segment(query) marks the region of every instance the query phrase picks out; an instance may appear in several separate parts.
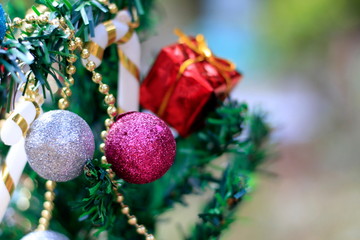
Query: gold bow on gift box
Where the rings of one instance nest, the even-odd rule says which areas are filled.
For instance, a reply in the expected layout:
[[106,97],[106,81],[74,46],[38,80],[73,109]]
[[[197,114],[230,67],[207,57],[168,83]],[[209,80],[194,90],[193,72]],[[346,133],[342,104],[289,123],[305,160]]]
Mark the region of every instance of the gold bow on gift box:
[[175,81],[166,93],[161,104],[157,113],[159,117],[164,116],[163,115],[168,104],[170,98],[174,91],[178,81],[189,66],[195,63],[205,61],[209,63],[217,69],[226,82],[227,89],[226,90],[225,95],[228,95],[231,89],[231,79],[228,74],[229,73],[234,72],[236,68],[235,64],[230,61],[214,56],[212,52],[209,48],[203,35],[201,34],[197,35],[194,40],[190,38],[179,29],[174,29],[174,33],[179,37],[179,42],[184,44],[200,56],[188,59],[182,63],[180,67]]

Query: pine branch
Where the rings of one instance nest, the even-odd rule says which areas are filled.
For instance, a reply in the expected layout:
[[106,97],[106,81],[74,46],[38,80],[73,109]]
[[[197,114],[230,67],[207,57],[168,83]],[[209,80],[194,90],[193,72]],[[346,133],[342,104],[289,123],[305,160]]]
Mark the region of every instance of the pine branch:
[[215,192],[213,197],[205,206],[203,212],[199,214],[201,221],[195,226],[191,235],[185,238],[187,240],[198,240],[219,239],[223,231],[227,229],[234,220],[234,213],[244,197],[251,189],[249,185],[251,173],[256,170],[256,167],[265,160],[266,154],[266,145],[270,132],[270,128],[265,122],[265,116],[261,111],[247,116],[247,120],[243,126],[247,128],[248,136],[242,141],[237,139],[232,143],[236,146],[236,150],[232,155],[232,159],[223,173],[222,178]]
[[113,198],[112,188],[115,187],[112,182],[108,175],[107,170],[110,169],[110,164],[102,164],[100,160],[96,159],[87,162],[84,173],[87,183],[88,197],[83,198],[82,202],[78,203],[78,207],[82,209],[83,214],[79,217],[80,221],[89,220],[96,226],[100,227],[99,232],[110,228],[114,222],[116,214],[115,214],[118,209],[117,204],[113,204]]
[[[0,44],[0,65],[4,66],[4,71],[1,71],[1,82],[2,86],[0,91],[6,92],[7,97],[0,100],[3,103],[7,102],[7,112],[9,108],[12,98],[12,94],[17,86],[16,83],[28,83],[30,77],[26,77],[18,65],[22,62],[30,66],[30,70],[27,76],[34,76],[30,79],[35,79],[35,84],[40,83],[43,89],[43,93],[46,93],[45,89],[49,90],[51,95],[52,93],[47,79],[49,75],[53,76],[57,84],[62,86],[63,84],[60,77],[67,81],[65,74],[55,71],[51,64],[56,62],[62,65],[66,66],[66,58],[63,57],[69,55],[69,51],[66,43],[68,35],[64,31],[57,27],[48,23],[41,23],[36,21],[32,23],[33,31],[28,32],[20,30],[16,30],[7,34],[7,39]],[[94,36],[94,29],[96,25],[113,17],[108,11],[106,7],[96,0],[84,0],[80,1],[70,0],[37,0],[37,3],[46,6],[50,14],[50,19],[59,18],[63,17],[70,29],[76,31],[76,35],[81,37],[85,42],[88,41],[89,35]],[[146,22],[150,19],[149,15],[153,0],[143,1],[118,1],[119,10],[126,7],[130,9],[134,6],[139,15],[144,26],[150,27]],[[34,13],[40,15],[40,10],[33,6]],[[7,75],[11,75],[11,79],[6,79]],[[145,29],[143,26],[140,31]]]
[[3,69],[0,69],[0,73],[1,87],[0,92],[1,100],[0,100],[2,109],[6,106],[6,111],[10,111],[10,107],[11,101],[8,101],[8,99],[12,99],[12,95],[15,90],[16,84],[22,81],[26,81],[27,79],[17,61],[20,60],[26,64],[30,64],[35,60],[29,51],[33,48],[28,42],[21,42],[11,39],[2,41],[0,51],[0,66]]
[[186,204],[183,199],[184,195],[193,193],[209,185],[210,182],[219,182],[220,180],[215,178],[208,170],[208,165],[220,156],[227,152],[239,151],[237,147],[238,142],[237,137],[241,135],[244,127],[244,123],[247,116],[247,105],[238,103],[230,100],[228,102],[216,109],[214,113],[210,114],[207,119],[205,127],[199,132],[194,134],[186,139],[177,139],[177,154],[175,164],[168,173],[155,183],[155,188],[158,189],[157,192],[161,197],[155,199],[151,206],[158,210],[158,214],[171,207],[176,203]]
[[[269,134],[268,126],[264,122],[264,116],[260,114],[248,114],[247,104],[240,104],[235,101],[228,101],[208,117],[206,127],[199,132],[194,134],[187,139],[177,139],[177,158],[175,164],[166,175],[157,181],[146,186],[124,183],[122,189],[129,203],[133,203],[132,207],[141,222],[154,222],[154,217],[173,207],[177,203],[186,204],[182,198],[188,194],[201,193],[202,189],[209,188],[209,183],[215,183],[219,186],[214,197],[208,208],[201,216],[205,220],[207,225],[211,222],[217,222],[216,218],[223,217],[227,223],[231,223],[231,212],[225,216],[215,214],[213,205],[221,207],[215,211],[220,214],[228,208],[232,208],[240,201],[247,190],[248,173],[252,171],[254,166],[260,163],[264,156],[262,146]],[[233,157],[226,169],[218,168],[224,173],[222,178],[215,177],[208,165],[223,154],[227,154]],[[100,216],[106,210],[110,216],[117,211],[110,208],[98,208],[94,215]],[[88,200],[99,196],[96,192],[92,191],[89,196],[83,200],[85,206]],[[226,225],[221,225],[219,233],[224,229]],[[229,200],[234,206],[227,206]],[[94,181],[90,188],[98,183]],[[101,195],[99,199],[107,196]],[[98,172],[100,168],[95,168]]]

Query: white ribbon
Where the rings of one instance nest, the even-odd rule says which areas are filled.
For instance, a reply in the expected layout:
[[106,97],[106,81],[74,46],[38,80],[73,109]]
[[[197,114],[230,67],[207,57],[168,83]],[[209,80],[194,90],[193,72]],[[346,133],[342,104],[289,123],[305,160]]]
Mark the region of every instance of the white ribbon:
[[[12,189],[14,190],[18,183],[27,162],[27,157],[25,151],[24,145],[25,141],[24,138],[21,138],[20,141],[11,147],[8,154],[6,158],[5,165],[1,166],[0,175],[0,199],[1,197],[0,206],[0,223],[3,217],[10,202],[12,191],[9,191],[9,181],[13,182],[12,183]],[[10,173],[5,182],[4,179],[3,173],[5,168],[7,168],[6,172]]]
[[[118,107],[124,111],[139,111],[139,87],[140,85],[138,77],[132,72],[130,72],[122,60],[121,58],[119,61],[118,88],[118,95],[117,99]],[[118,50],[122,51],[126,56],[136,67],[138,72],[140,68],[140,64],[141,48],[139,39],[135,31],[134,31],[129,39],[124,43],[119,43],[119,40],[123,39],[131,30],[128,24],[131,20],[130,13],[126,10],[121,10],[114,19],[111,20],[116,29],[116,34],[115,43],[117,43]],[[103,49],[107,48],[109,41],[108,33],[104,24],[104,22],[95,27],[95,37],[90,37],[91,41],[95,43]],[[96,66],[100,66],[102,60],[92,54],[91,54],[88,60],[95,61]],[[83,60],[83,64],[86,65],[86,61]]]

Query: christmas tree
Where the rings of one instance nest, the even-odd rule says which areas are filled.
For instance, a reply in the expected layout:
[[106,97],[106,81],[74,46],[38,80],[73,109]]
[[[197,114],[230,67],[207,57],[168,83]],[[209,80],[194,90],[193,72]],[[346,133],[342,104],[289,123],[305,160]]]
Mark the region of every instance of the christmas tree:
[[[149,0],[110,1],[106,0],[39,0],[33,6],[26,2],[16,5],[6,4],[7,14],[0,12],[1,118],[1,155],[1,209],[0,239],[155,239],[157,223],[160,215],[170,210],[177,204],[187,204],[183,196],[211,191],[213,196],[204,204],[197,223],[183,238],[188,239],[218,239],[234,220],[234,212],[253,187],[253,173],[268,156],[267,142],[270,132],[263,112],[249,110],[247,104],[233,101],[228,94],[241,77],[231,62],[213,55],[202,35],[190,37],[178,30],[179,42],[163,49],[139,89],[140,75],[140,40],[151,35],[156,16],[153,11],[155,3]],[[152,114],[136,112],[139,108],[139,99],[142,106],[158,115],[161,119]],[[175,139],[165,123],[176,129]],[[180,56],[173,63],[174,52],[181,52]],[[219,156],[226,160],[219,163]]]

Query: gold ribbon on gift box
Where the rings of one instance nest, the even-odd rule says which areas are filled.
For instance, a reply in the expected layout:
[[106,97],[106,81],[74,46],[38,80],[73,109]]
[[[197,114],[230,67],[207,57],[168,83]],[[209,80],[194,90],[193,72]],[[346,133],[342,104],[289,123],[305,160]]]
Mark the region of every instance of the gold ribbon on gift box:
[[195,37],[195,42],[191,39],[179,29],[174,29],[174,33],[179,37],[179,42],[184,44],[200,56],[190,59],[188,59],[182,63],[177,74],[175,82],[171,86],[165,94],[165,95],[157,113],[159,117],[163,116],[168,104],[171,97],[179,80],[189,66],[195,63],[206,61],[216,68],[225,80],[227,88],[225,94],[228,95],[231,89],[231,79],[227,73],[233,72],[236,68],[235,64],[230,61],[214,56],[212,52],[209,48],[203,35],[201,33]]

